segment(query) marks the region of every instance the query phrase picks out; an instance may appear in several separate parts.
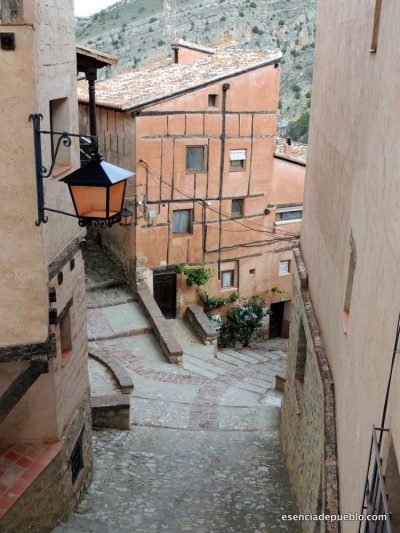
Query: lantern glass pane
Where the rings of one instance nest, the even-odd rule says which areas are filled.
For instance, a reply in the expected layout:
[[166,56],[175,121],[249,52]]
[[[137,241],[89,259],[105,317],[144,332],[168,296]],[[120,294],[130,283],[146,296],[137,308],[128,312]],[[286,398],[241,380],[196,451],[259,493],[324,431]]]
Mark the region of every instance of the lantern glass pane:
[[109,192],[109,215],[112,216],[122,211],[123,206],[124,194],[126,181],[122,181],[115,184],[110,187]]
[[75,204],[77,215],[81,217],[106,218],[107,215],[106,210],[106,187],[81,186],[75,185],[70,185],[71,191]]

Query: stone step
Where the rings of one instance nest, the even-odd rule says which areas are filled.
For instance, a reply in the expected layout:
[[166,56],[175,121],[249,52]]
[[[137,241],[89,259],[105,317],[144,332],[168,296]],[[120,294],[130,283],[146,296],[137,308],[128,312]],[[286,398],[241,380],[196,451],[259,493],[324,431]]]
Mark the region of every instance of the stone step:
[[217,352],[216,360],[220,360],[225,362],[225,363],[229,364],[233,367],[245,367],[248,365],[247,364],[237,358],[225,353],[226,352]]
[[220,366],[214,363],[210,362],[198,357],[184,353],[184,360],[194,365],[198,366],[207,370],[211,372],[214,372],[221,375],[226,374],[227,371]]
[[231,387],[261,394],[265,394],[266,390],[269,387],[261,387],[245,381],[238,381],[236,382],[232,381],[231,383]]
[[269,379],[263,380],[258,377],[246,376],[243,381],[257,386],[262,387],[265,389],[271,388],[274,384],[274,379]]
[[248,363],[253,363],[258,362],[257,360],[253,358],[234,350],[224,350],[223,354],[224,353],[225,353],[243,362]]
[[266,357],[265,356],[258,353],[257,352],[256,350],[245,349],[241,349],[240,351],[239,349],[239,353],[246,355],[256,360],[261,362],[265,362],[266,361]]
[[185,362],[185,357],[184,355],[184,360],[183,367],[184,369],[189,371],[194,374],[211,379],[215,379],[218,375],[217,373],[207,370],[189,362]]

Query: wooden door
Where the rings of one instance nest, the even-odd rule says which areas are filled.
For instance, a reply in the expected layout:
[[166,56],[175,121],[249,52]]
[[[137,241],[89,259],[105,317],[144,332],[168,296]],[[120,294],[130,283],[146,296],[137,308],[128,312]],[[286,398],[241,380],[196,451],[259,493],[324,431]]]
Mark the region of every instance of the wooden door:
[[272,314],[270,317],[269,334],[269,338],[281,337],[282,331],[282,325],[283,321],[284,309],[285,302],[279,302],[271,305],[271,310]]
[[176,314],[176,273],[171,271],[153,272],[153,282],[154,298],[161,310],[165,318],[175,318]]

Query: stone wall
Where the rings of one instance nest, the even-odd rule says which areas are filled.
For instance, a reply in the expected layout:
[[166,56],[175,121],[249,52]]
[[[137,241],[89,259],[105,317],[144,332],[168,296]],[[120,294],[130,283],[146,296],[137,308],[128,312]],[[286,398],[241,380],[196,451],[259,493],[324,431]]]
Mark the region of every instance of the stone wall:
[[[307,275],[299,250],[295,250],[296,267],[294,271],[288,362],[283,405],[281,431],[283,451],[286,457],[292,485],[300,513],[321,514],[319,513],[337,514],[339,509],[334,392],[334,385],[319,332],[307,286]],[[304,376],[304,382],[295,379],[296,375],[297,353],[301,323],[303,324],[306,341],[306,360]],[[302,528],[306,532],[322,531],[335,532],[340,530],[339,523],[318,523],[305,521]]]
[[184,317],[189,323],[192,327],[195,332],[204,344],[216,344],[218,335],[216,330],[199,305],[189,305],[186,309]]
[[[86,490],[91,480],[92,470],[91,439],[91,418],[88,395],[89,397],[89,390],[66,428],[63,439],[63,447],[61,451],[26,490],[16,503],[3,517],[0,524],[0,530],[4,533],[19,533],[27,531],[31,533],[46,533],[52,531],[54,525],[61,521],[75,508],[81,496],[82,492]],[[70,458],[73,448],[81,432],[83,427],[83,458],[84,466],[73,487],[71,477]]]

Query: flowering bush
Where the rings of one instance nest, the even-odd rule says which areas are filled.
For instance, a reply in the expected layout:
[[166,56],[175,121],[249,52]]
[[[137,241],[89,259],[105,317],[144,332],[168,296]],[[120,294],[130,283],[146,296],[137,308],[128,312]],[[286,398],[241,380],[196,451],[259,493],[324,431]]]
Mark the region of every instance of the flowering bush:
[[264,317],[270,314],[270,310],[266,306],[265,300],[257,296],[251,299],[246,301],[243,305],[232,308],[227,314],[226,321],[222,323],[220,330],[219,341],[220,345],[227,347],[234,346],[237,341],[244,347],[248,346],[253,333],[262,326],[262,321]]

